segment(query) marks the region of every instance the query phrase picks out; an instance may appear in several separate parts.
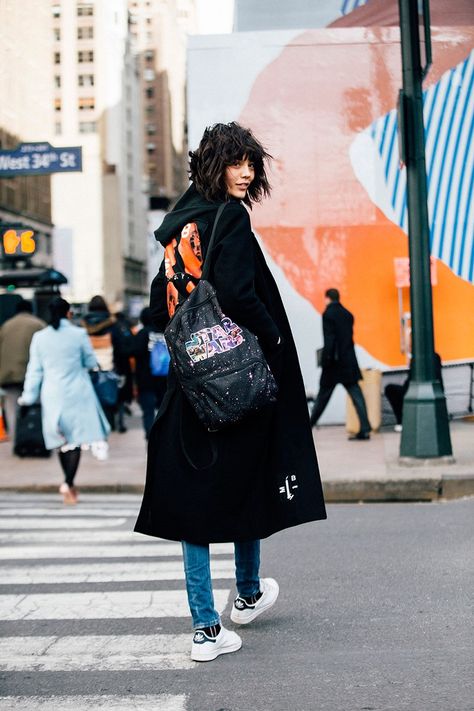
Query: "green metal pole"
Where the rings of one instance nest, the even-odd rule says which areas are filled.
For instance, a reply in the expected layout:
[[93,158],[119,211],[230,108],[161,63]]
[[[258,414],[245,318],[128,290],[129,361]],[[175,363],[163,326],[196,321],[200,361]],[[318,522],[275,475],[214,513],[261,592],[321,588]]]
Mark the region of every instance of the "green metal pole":
[[403,423],[400,451],[401,458],[427,458],[451,456],[452,452],[446,401],[441,384],[435,380],[433,316],[430,271],[430,241],[427,199],[422,87],[423,71],[421,66],[418,6],[417,0],[399,0],[403,81],[402,101],[404,114],[404,149],[407,174],[407,193],[409,238],[411,315],[412,323],[412,362],[410,386],[404,400]]

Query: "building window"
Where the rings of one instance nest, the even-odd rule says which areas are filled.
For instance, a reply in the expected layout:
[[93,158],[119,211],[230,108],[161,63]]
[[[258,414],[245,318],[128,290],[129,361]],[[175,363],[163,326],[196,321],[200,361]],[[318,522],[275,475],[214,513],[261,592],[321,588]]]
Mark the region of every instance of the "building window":
[[54,106],[55,112],[57,112],[61,111],[61,100],[60,98],[56,98],[54,101]]
[[156,133],[156,128],[154,124],[147,124],[146,128],[147,134],[152,135]]
[[87,50],[83,51],[78,51],[78,62],[81,63],[93,62],[94,60],[94,54],[93,50]]
[[81,74],[79,75],[78,76],[78,85],[82,87],[87,87],[94,86],[95,80],[94,75],[92,74]]
[[93,26],[85,26],[81,27],[77,27],[77,39],[81,40],[82,39],[93,39],[94,34],[94,30]]
[[156,144],[154,143],[147,143],[146,147],[148,155],[153,155],[155,151],[156,148]]
[[96,109],[95,108],[95,99],[91,98],[79,97],[78,103],[78,107],[79,111],[92,110]]
[[155,77],[155,73],[153,69],[147,68],[145,68],[144,73],[144,77],[145,81],[154,81]]
[[144,52],[144,56],[146,61],[150,61],[153,60],[154,56],[154,54],[153,50],[147,50]]
[[145,89],[145,94],[147,98],[153,98],[154,96],[154,89],[153,87],[149,87]]
[[80,16],[93,16],[94,12],[94,8],[92,4],[90,3],[81,3],[77,5],[77,15]]
[[61,16],[61,9],[60,5],[53,5],[52,8],[52,13],[53,17],[58,18]]
[[54,52],[54,63],[56,64],[60,64],[61,62],[61,56],[60,52]]
[[54,84],[55,88],[60,88],[61,86],[61,76],[59,75],[55,75],[54,78]]
[[90,121],[86,122],[80,122],[79,125],[79,132],[83,134],[88,133],[95,133],[97,130],[97,125],[95,121]]
[[53,32],[54,40],[56,41],[60,41],[61,37],[61,35],[60,28],[53,28]]
[[146,106],[146,114],[149,116],[153,116],[155,112],[155,106],[154,104],[150,104]]

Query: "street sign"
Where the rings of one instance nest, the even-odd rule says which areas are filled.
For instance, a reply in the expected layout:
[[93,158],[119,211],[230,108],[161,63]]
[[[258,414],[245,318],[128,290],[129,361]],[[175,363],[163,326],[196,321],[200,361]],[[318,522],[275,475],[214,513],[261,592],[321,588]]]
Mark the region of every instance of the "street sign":
[[78,146],[72,147],[54,147],[48,142],[40,143],[20,143],[15,150],[0,150],[0,177],[13,177],[23,175],[38,175],[62,172],[73,172],[82,171],[82,147]]

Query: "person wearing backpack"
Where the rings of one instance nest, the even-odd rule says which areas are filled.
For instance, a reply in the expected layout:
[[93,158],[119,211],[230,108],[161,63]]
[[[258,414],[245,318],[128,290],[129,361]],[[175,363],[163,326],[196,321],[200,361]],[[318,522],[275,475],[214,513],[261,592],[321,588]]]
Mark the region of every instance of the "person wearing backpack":
[[182,542],[187,594],[194,630],[191,646],[191,659],[202,662],[239,650],[243,642],[237,633],[224,627],[214,602],[210,568],[209,543],[234,542],[237,594],[229,617],[237,625],[247,625],[272,607],[278,598],[279,586],[275,579],[260,577],[260,540],[288,527],[327,518],[306,400],[306,396],[294,341],[279,291],[251,228],[248,208],[271,194],[265,166],[271,157],[251,131],[234,122],[207,127],[197,150],[190,153],[190,186],[154,234],[165,249],[165,258],[151,286],[150,308],[153,328],[168,335],[183,303],[199,282],[204,257],[207,277],[224,315],[221,324],[196,332],[185,345],[190,357],[189,377],[199,370],[201,362],[235,347],[245,329],[256,336],[278,387],[276,401],[222,429],[209,431],[202,423],[178,380],[173,359],[165,395],[150,433],[145,491],[135,530],[143,534]]
[[137,333],[129,338],[124,346],[126,354],[135,358],[135,381],[137,389],[138,401],[142,411],[143,425],[147,441],[156,415],[166,390],[166,386],[169,363],[169,356],[163,334],[153,330],[152,325],[151,312],[149,307],[145,307],[140,314],[140,320],[143,326]]

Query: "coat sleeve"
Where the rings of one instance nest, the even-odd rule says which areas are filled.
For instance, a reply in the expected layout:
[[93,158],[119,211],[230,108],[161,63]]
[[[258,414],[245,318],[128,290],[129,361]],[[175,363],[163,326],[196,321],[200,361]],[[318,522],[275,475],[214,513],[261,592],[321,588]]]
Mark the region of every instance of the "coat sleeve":
[[337,359],[337,343],[336,326],[334,320],[325,312],[322,319],[323,323],[324,349],[323,347],[322,364],[323,367],[333,364]]
[[85,329],[82,334],[81,341],[81,360],[84,368],[89,370],[100,367],[97,360],[88,335]]
[[169,320],[166,291],[167,287],[165,272],[165,265],[163,260],[158,273],[152,281],[150,295],[150,305],[152,322],[153,328],[159,332],[163,332]]
[[254,237],[251,229],[249,215],[243,206],[237,203],[228,205],[219,221],[216,237],[215,254],[212,258],[212,267],[211,281],[215,287],[218,299],[223,311],[239,325],[247,327],[269,350],[275,348],[280,338],[280,333],[263,302],[255,291],[255,264]]
[[23,404],[28,405],[34,404],[39,398],[41,386],[43,378],[43,371],[36,334],[34,334],[31,342],[29,354],[29,359],[25,376],[23,391],[21,397]]

